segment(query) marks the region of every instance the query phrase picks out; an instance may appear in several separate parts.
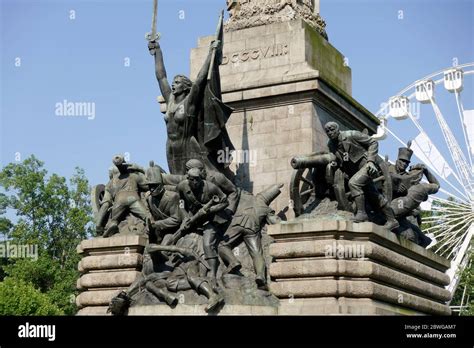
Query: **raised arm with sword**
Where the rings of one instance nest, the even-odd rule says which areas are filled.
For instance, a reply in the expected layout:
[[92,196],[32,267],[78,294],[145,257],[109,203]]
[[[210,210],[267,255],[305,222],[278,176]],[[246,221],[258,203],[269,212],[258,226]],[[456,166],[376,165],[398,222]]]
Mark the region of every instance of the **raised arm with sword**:
[[[153,8],[152,21],[151,32],[146,33],[145,38],[150,42],[154,42],[160,40],[161,36],[161,34],[156,31],[157,14],[158,4],[158,0],[153,0]],[[149,52],[153,55],[154,55],[154,52]]]

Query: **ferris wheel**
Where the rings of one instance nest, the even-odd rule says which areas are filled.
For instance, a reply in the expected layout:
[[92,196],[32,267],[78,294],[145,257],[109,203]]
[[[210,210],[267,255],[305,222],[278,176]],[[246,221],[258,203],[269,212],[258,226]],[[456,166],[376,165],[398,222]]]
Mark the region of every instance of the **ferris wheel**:
[[[451,261],[451,267],[448,273],[452,281],[448,288],[453,294],[459,282],[459,270],[466,268],[471,239],[474,233],[474,168],[473,164],[474,150],[474,79],[469,77],[474,76],[474,62],[444,69],[417,80],[382,104],[376,115],[381,122],[374,137],[379,140],[388,139],[380,144],[382,148],[395,142],[404,146],[411,140],[411,148],[418,160],[426,165],[439,179],[441,188],[438,194],[430,197],[428,201],[422,204],[421,208],[426,211],[422,226],[423,232],[434,241],[427,248]],[[412,162],[416,162],[415,157]]]

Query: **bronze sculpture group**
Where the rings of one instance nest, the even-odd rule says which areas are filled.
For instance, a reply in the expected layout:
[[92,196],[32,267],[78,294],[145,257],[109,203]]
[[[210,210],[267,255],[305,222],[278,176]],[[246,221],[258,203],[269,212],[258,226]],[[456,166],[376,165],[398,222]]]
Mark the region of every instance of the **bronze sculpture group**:
[[[209,299],[205,311],[213,311],[225,302],[218,279],[219,257],[224,262],[220,276],[228,274],[238,274],[241,267],[240,259],[233,254],[233,248],[242,242],[245,244],[254,266],[256,288],[267,291],[267,275],[261,239],[262,229],[266,223],[277,223],[279,219],[270,207],[271,202],[279,195],[281,186],[274,185],[255,196],[237,187],[220,172],[207,172],[203,163],[198,159],[191,159],[185,163],[186,175],[167,174],[152,162],[146,171],[135,165],[126,163],[122,156],[118,155],[113,158],[114,165],[120,164],[120,168],[112,177],[106,186],[97,218],[97,228],[107,220],[102,237],[110,237],[119,231],[119,224],[126,222],[126,214],[135,215],[145,225],[149,238],[149,245],[146,249],[147,259],[143,268],[143,276],[112,300],[110,309],[113,314],[123,314],[130,303],[132,298],[142,288],[171,306],[177,305],[176,293],[191,289]],[[135,168],[138,172],[133,171],[128,168]]]
[[[372,221],[376,223],[382,222],[383,227],[425,248],[431,243],[431,239],[422,233],[420,204],[428,199],[428,195],[437,193],[440,187],[439,182],[425,165],[417,164],[408,168],[413,152],[410,148],[411,143],[400,149],[396,163],[392,164],[378,155],[378,142],[366,133],[354,130],[341,131],[337,122],[329,122],[324,126],[328,139],[328,152],[319,152],[293,158],[291,164],[295,170],[290,185],[290,192],[296,216],[310,213],[321,200],[328,198],[338,202],[338,209],[354,213],[351,220],[355,222]],[[424,176],[428,182],[421,182]]]
[[[255,195],[236,186],[229,164],[218,162],[218,152],[234,150],[224,125],[233,110],[221,101],[219,67],[222,50],[222,15],[215,40],[211,43],[209,53],[195,81],[178,74],[169,85],[156,30],[150,36],[148,48],[155,61],[155,72],[167,109],[164,119],[167,127],[166,150],[169,174],[152,161],[146,170],[138,165],[127,163],[121,154],[113,158],[107,185],[98,185],[93,193],[93,199],[97,230],[105,238],[124,233],[142,233],[148,236],[150,244],[146,247],[142,275],[130,287],[113,298],[108,309],[115,315],[123,315],[134,302],[150,303],[150,298],[174,307],[179,301],[178,294],[188,291],[207,299],[206,312],[217,311],[226,301],[224,278],[227,282],[250,277],[241,273],[242,257],[235,253],[235,248],[244,244],[253,269],[252,280],[254,287],[253,292],[268,293],[267,267],[262,241],[262,234],[265,224],[275,224],[281,220],[270,206],[284,185],[274,185]],[[338,209],[354,213],[353,222],[373,221],[392,231],[425,247],[431,242],[421,231],[419,205],[439,189],[439,184],[433,174],[423,165],[415,165],[407,172],[412,153],[411,147],[401,148],[396,164],[390,164],[378,155],[378,142],[366,133],[354,130],[345,131],[335,122],[329,122],[324,126],[328,139],[328,151],[295,157],[291,163],[295,170],[290,186],[290,193],[296,217],[310,212],[320,200],[327,198],[338,202]],[[148,299],[137,299],[145,293]],[[428,182],[421,183],[424,175]]]

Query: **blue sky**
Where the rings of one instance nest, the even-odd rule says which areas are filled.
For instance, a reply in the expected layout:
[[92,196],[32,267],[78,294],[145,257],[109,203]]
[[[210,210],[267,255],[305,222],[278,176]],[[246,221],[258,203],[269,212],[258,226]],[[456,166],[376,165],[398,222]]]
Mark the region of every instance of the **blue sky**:
[[[77,165],[84,168],[91,184],[105,182],[112,155],[118,153],[129,152],[131,161],[145,166],[151,159],[166,167],[165,147],[166,137],[165,125],[155,98],[160,94],[154,74],[153,60],[148,51],[144,34],[150,29],[152,0],[79,1],[39,0],[0,0],[1,44],[1,84],[0,89],[1,165],[13,162],[17,153],[23,159],[32,153],[45,162],[48,170],[69,177]],[[461,64],[474,61],[474,0],[321,0],[321,15],[325,19],[330,42],[348,58],[352,70],[353,96],[375,114],[382,102],[419,78],[452,65],[454,58]],[[190,49],[197,46],[198,37],[213,34],[220,9],[225,6],[225,0],[159,0],[158,30],[163,34],[161,42],[169,77],[179,73],[189,74]],[[55,114],[56,103],[64,101],[95,102],[95,118],[90,120],[85,117],[60,117]],[[472,82],[468,82],[463,94],[464,108],[474,109]],[[387,141],[381,148],[393,157],[397,146]],[[455,112],[455,107],[447,101],[442,105]],[[428,128],[436,135],[437,128],[428,123]]]

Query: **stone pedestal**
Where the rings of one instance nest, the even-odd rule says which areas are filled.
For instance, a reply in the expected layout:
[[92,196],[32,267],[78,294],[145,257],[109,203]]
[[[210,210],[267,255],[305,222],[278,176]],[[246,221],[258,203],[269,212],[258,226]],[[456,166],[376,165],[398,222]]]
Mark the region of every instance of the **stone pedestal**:
[[136,235],[127,235],[123,236],[116,236],[108,238],[98,238],[82,241],[78,248],[78,252],[83,257],[78,266],[81,276],[77,282],[77,288],[82,291],[76,299],[76,302],[79,309],[77,315],[105,315],[109,303],[112,298],[122,290],[127,288],[140,274],[142,266],[144,248],[148,241],[147,237]]
[[449,278],[445,273],[450,266],[449,261],[372,223],[354,223],[342,220],[301,220],[270,226],[267,233],[275,239],[275,243],[270,246],[270,253],[274,260],[270,267],[272,282],[270,286],[272,293],[280,299],[279,315],[355,314],[360,315],[380,314],[391,315],[450,315],[450,309],[446,303],[450,300],[450,293],[444,287],[449,284]]
[[[289,162],[293,156],[326,149],[326,136],[323,129],[325,123],[332,120],[338,121],[344,129],[367,129],[371,132],[375,132],[378,121],[372,114],[351,97],[351,72],[342,54],[305,21],[297,20],[226,32],[224,36],[224,58],[220,69],[224,102],[235,109],[227,125],[228,132],[234,145],[238,151],[235,157],[239,165],[237,176],[240,185],[255,194],[268,186],[277,183],[285,183],[282,193],[272,204],[276,211],[285,213],[290,219],[293,213],[289,206],[288,183],[293,172]],[[195,79],[209,50],[209,46],[213,36],[199,39],[198,47],[191,51],[191,78]]]
[[[209,314],[205,312],[205,305],[190,305],[180,304],[173,308],[163,304],[158,305],[136,306],[129,309],[128,315],[160,315],[164,316],[169,315],[199,316],[217,315],[215,314]],[[219,316],[238,315],[256,315],[260,316],[267,315],[278,315],[278,307],[270,306],[246,305],[238,305],[226,304],[218,313]]]
[[[448,303],[451,294],[444,287],[449,284],[449,278],[445,273],[450,267],[449,261],[372,223],[354,223],[343,220],[292,220],[269,226],[267,233],[276,241],[268,248],[273,260],[268,270],[271,277],[270,290],[280,301],[279,305],[256,305],[227,303],[218,314],[223,315],[382,315],[450,315]],[[77,249],[83,257],[78,267],[82,274],[76,286],[83,291],[77,298],[78,315],[105,315],[108,303],[120,290],[125,289],[139,276],[143,261],[142,252],[148,240],[142,236],[120,236],[109,238],[99,238],[83,241]],[[163,304],[130,307],[129,315],[207,315],[204,310],[205,304],[179,304],[174,310]]]

